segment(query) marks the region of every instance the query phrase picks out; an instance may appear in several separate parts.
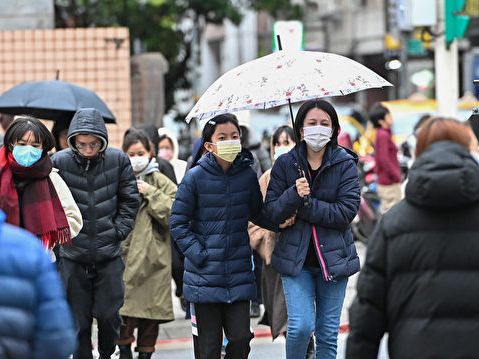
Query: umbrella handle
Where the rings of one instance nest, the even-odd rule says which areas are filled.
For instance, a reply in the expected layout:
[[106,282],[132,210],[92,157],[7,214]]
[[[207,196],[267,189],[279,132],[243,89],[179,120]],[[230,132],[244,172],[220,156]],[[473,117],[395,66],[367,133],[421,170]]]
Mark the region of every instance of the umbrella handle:
[[[300,163],[296,163],[296,164],[298,168],[298,172],[299,176],[298,178],[306,177],[303,169]],[[310,197],[311,196],[307,195],[303,197],[304,204],[303,202],[304,207],[310,207]],[[298,155],[299,157],[299,152]]]

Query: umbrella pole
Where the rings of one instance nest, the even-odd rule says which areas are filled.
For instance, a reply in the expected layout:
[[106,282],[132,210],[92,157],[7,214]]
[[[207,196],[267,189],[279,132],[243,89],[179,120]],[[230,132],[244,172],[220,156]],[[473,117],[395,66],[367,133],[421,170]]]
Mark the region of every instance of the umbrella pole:
[[[295,141],[297,145],[295,147],[298,160],[298,171],[300,178],[302,177],[306,177],[305,173],[300,156],[300,152],[299,145],[301,140],[298,135],[296,129],[292,108],[291,101],[292,100],[288,99],[288,106],[289,106],[291,122],[293,127],[293,131],[295,139]],[[304,199],[304,206],[308,208],[310,203],[309,196],[305,196]]]

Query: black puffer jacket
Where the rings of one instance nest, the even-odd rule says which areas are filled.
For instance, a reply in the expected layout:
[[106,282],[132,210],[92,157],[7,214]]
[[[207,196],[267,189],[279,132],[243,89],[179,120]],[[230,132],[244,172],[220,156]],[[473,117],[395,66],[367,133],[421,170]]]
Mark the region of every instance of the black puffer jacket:
[[[83,109],[76,113],[69,128],[68,139],[70,148],[56,153],[52,158],[55,167],[59,169],[59,173],[67,184],[82,214],[84,225],[79,235],[73,239],[72,246],[62,246],[59,256],[85,263],[100,262],[121,256],[120,241],[124,240],[132,229],[139,205],[139,197],[136,181],[128,157],[122,152],[116,149],[106,148],[108,142],[107,131],[103,120],[99,112],[93,109]],[[102,139],[103,144],[100,154],[93,159],[86,159],[79,154],[74,145],[74,137],[79,134],[92,134]]]
[[479,318],[479,166],[464,148],[454,143],[445,141],[432,144],[417,160],[411,169],[409,180],[406,189],[406,198],[384,215],[369,246],[365,265],[359,277],[358,294],[350,310],[350,333],[347,346],[347,358],[377,358],[379,342],[385,332],[389,332],[388,346],[391,359],[407,359],[416,358],[427,359],[478,358]]

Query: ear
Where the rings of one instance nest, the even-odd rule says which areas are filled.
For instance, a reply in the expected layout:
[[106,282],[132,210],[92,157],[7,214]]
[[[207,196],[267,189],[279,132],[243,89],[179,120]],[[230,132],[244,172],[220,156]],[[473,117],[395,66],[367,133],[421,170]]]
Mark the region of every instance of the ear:
[[300,127],[299,133],[300,131],[300,136],[301,136],[300,140],[303,140],[304,138],[304,131],[303,126],[301,129]]
[[205,142],[204,145],[203,145],[207,152],[214,152],[214,146],[213,144],[209,142]]

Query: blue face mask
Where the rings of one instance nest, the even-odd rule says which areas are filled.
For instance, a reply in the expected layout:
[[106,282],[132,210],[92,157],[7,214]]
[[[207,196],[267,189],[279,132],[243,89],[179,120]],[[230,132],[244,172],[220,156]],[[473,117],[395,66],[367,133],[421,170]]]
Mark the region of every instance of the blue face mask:
[[13,150],[12,154],[18,164],[24,167],[29,167],[35,163],[41,158],[43,151],[42,149],[39,149],[29,145],[22,146],[16,145]]
[[281,155],[289,152],[294,146],[279,146],[281,147],[276,147],[274,150],[274,160],[277,160]]

